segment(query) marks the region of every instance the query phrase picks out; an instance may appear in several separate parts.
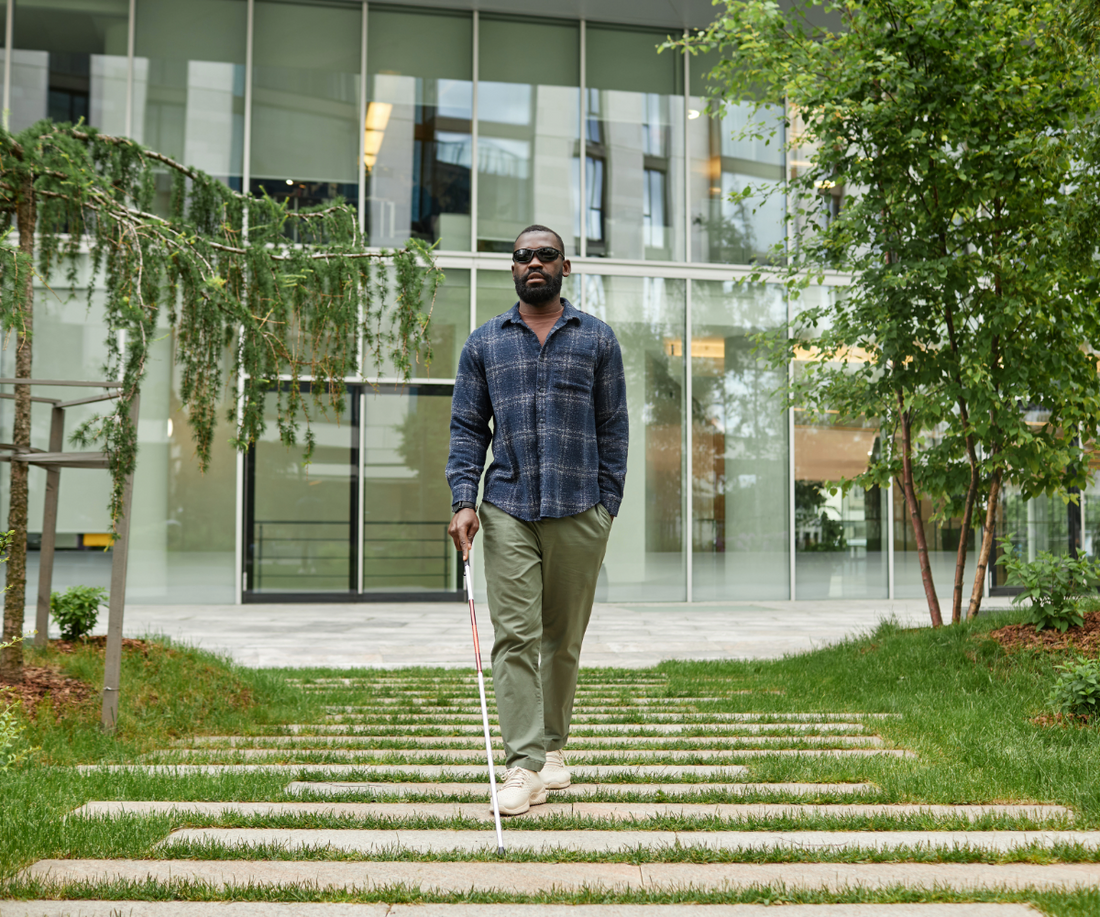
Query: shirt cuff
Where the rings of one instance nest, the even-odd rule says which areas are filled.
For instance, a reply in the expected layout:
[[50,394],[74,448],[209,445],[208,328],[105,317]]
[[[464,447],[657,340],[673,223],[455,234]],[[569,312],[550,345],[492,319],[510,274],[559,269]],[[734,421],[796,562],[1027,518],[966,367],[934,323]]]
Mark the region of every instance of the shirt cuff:
[[611,516],[616,517],[620,511],[621,499],[609,493],[601,493],[601,497],[600,501]]

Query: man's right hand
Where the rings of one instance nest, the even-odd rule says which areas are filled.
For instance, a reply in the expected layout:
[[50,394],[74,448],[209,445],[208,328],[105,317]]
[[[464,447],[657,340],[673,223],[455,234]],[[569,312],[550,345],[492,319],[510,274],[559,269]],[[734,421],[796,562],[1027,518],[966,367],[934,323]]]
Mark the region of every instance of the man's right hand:
[[468,561],[469,553],[474,539],[480,527],[479,519],[475,511],[469,508],[463,508],[454,515],[448,527],[448,533],[452,539],[457,550],[461,551],[464,562]]

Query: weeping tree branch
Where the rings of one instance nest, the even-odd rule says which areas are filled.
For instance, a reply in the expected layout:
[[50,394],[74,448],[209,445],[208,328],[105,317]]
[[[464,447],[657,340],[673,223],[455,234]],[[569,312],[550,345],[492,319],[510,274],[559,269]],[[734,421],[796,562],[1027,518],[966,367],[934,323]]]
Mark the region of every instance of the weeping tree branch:
[[[0,324],[17,333],[28,360],[22,376],[30,377],[32,270],[45,280],[62,271],[71,290],[83,286],[107,324],[105,374],[124,383],[112,409],[89,420],[72,435],[73,442],[107,452],[112,479],[110,513],[118,522],[125,478],[134,470],[138,445],[130,408],[144,381],[152,343],[165,326],[174,330],[182,400],[201,469],[207,468],[221,404],[235,398],[238,380],[243,381],[243,410],[229,409],[237,448],[248,448],[265,430],[265,402],[274,394],[276,421],[283,443],[297,443],[304,418],[307,461],[314,441],[307,427],[312,406],[343,412],[346,377],[382,373],[408,379],[415,361],[430,362],[429,319],[442,273],[435,267],[431,247],[414,239],[393,251],[371,251],[360,228],[356,209],[342,202],[293,213],[274,199],[241,194],[203,172],[126,139],[83,126],[57,125],[47,119],[16,135],[0,129],[0,229],[9,228],[17,209],[23,247],[15,247],[5,232],[0,247]],[[155,194],[157,178],[167,174],[172,186],[166,206]],[[16,540],[25,545],[26,512],[17,527]],[[299,381],[313,380],[311,397],[302,398]],[[294,225],[305,244],[293,244],[287,233]],[[23,606],[23,589],[7,603]]]

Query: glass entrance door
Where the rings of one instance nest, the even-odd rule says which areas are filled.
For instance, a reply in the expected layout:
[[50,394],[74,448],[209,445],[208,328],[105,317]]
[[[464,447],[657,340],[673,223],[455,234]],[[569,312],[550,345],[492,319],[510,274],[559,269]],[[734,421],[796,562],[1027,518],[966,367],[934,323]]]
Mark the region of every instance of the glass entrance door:
[[452,385],[418,384],[395,390],[392,386],[383,386],[377,391],[365,390],[363,413],[363,592],[365,598],[452,598],[461,588],[461,572],[454,548],[446,532],[450,519],[451,494],[444,475],[448,454]]
[[[265,405],[266,432],[247,454],[245,524],[245,592],[252,600],[262,595],[284,599],[299,596],[348,596],[357,590],[357,518],[354,510],[358,497],[359,435],[359,392],[351,390],[347,399],[348,409],[338,422],[331,413],[326,416],[310,402],[311,427],[316,443],[311,462],[304,462],[304,444],[288,447],[280,441],[276,411],[276,393],[269,393]],[[308,383],[302,385],[303,398],[311,402]]]
[[303,445],[287,448],[279,439],[274,393],[269,395],[265,409],[268,429],[247,455],[245,499],[245,596],[247,601],[329,600],[354,601],[457,599],[462,591],[461,565],[447,533],[451,499],[444,472],[448,454],[451,384],[418,383],[399,388],[349,385],[346,412],[339,422],[309,406],[316,446],[311,463],[305,464]]

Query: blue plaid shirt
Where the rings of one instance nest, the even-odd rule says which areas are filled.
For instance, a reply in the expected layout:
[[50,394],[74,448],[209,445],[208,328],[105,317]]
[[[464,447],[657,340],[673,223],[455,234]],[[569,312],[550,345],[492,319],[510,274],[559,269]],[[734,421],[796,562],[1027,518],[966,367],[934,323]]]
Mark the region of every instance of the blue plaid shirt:
[[446,474],[455,501],[475,502],[488,448],[492,442],[493,460],[485,475],[484,499],[514,517],[527,521],[576,515],[602,502],[612,517],[619,513],[627,465],[628,425],[624,369],[620,348],[610,326],[563,301],[563,312],[540,348],[538,338],[519,316],[519,304],[475,330],[467,339],[460,358],[453,397],[449,457]]

